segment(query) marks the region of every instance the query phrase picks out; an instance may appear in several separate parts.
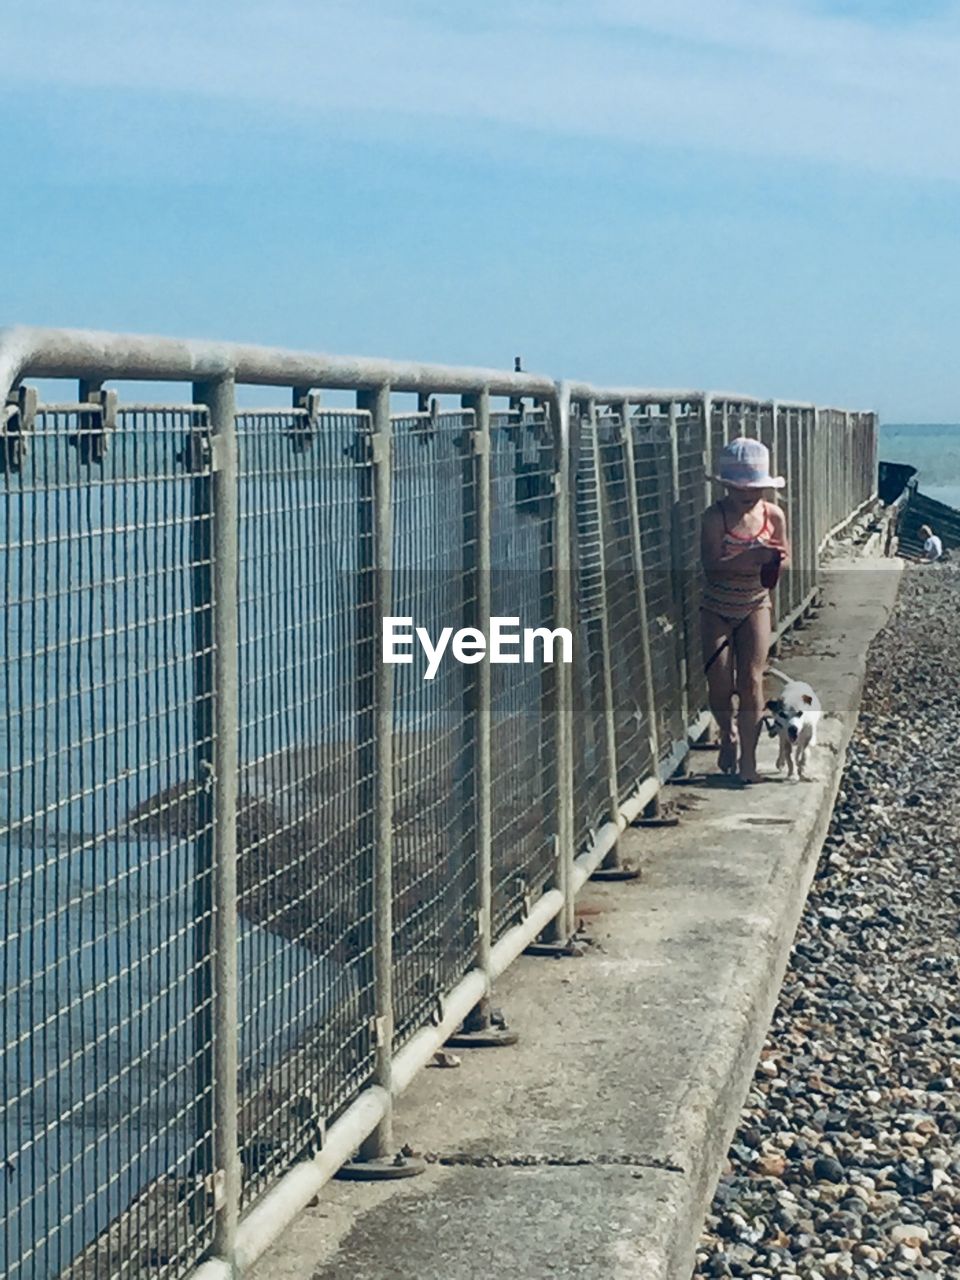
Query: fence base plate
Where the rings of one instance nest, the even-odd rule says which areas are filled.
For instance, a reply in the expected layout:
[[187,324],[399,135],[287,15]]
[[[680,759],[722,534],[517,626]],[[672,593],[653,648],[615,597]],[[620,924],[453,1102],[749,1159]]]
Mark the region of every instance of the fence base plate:
[[519,1039],[518,1033],[503,1027],[491,1026],[487,1028],[479,1028],[472,1030],[462,1030],[455,1033],[446,1040],[445,1045],[454,1048],[492,1048],[509,1046],[517,1043]]
[[523,954],[538,957],[573,958],[581,958],[584,954],[584,947],[576,938],[564,941],[533,941],[524,950]]
[[375,1181],[395,1180],[417,1176],[426,1170],[426,1162],[418,1157],[408,1157],[399,1153],[392,1157],[381,1157],[368,1160],[349,1161],[340,1167],[334,1177],[344,1180]]
[[[624,865],[607,867],[598,867],[590,876],[590,881],[615,882],[633,880],[640,878],[641,872],[639,868]],[[665,820],[659,819],[648,819],[634,825],[639,825],[645,822],[651,825],[660,825]]]

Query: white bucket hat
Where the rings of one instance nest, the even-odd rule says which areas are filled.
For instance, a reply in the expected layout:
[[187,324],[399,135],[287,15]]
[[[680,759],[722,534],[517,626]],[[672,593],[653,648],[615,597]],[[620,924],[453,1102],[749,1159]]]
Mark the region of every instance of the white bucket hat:
[[715,459],[715,472],[710,478],[726,486],[742,489],[780,489],[786,485],[783,476],[770,476],[770,461],[768,449],[758,440],[741,437],[731,441],[719,451]]

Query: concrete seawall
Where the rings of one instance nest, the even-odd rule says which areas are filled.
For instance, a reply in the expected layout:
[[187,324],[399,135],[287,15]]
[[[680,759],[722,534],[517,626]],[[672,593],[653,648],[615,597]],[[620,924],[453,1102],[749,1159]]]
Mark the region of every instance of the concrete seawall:
[[[334,1280],[341,1277],[478,1277],[496,1274],[689,1280],[700,1227],[755,1067],[829,820],[859,702],[867,645],[886,620],[896,594],[899,564],[874,557],[836,561],[825,576],[824,603],[818,617],[787,642],[776,665],[815,684],[826,712],[807,784],[776,781],[745,793],[714,774],[713,755],[693,755],[691,765],[707,769],[668,789],[681,820],[678,827],[627,832],[623,852],[643,865],[639,882],[588,886],[577,906],[591,943],[579,959],[523,959],[501,979],[496,998],[522,1039],[514,1048],[463,1053],[459,1069],[427,1071],[413,1084],[397,1110],[397,1140],[433,1157],[425,1176],[391,1186],[333,1184],[256,1269],[255,1275],[288,1280]],[[774,743],[761,745],[761,767],[774,776]]]

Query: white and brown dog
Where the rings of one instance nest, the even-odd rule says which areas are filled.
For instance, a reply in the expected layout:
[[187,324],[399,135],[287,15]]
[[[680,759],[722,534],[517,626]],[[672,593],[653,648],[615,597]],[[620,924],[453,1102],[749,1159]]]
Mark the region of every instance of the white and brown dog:
[[771,736],[779,736],[780,742],[776,768],[787,767],[788,777],[793,778],[795,767],[798,778],[805,780],[807,751],[816,744],[816,732],[821,716],[821,704],[812,687],[805,682],[794,680],[769,667],[765,673],[782,685],[779,698],[769,700],[766,704],[767,716],[765,720]]

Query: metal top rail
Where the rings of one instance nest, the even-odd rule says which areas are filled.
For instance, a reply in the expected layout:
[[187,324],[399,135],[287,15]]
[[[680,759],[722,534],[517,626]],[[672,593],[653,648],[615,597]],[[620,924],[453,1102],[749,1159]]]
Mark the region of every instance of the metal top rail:
[[[240,344],[94,331],[15,326],[0,329],[0,402],[26,377],[159,381],[214,382],[228,377],[241,384],[324,388],[332,390],[370,390],[385,386],[396,392],[470,394],[485,391],[492,395],[540,397],[566,396],[572,402],[591,400],[599,404],[634,403],[706,402],[812,410],[814,403],[760,397],[739,393],[688,388],[600,387],[577,381],[557,381],[545,375],[482,368],[333,355]],[[832,408],[836,412],[860,412]]]
[[495,370],[307,353],[292,350],[197,340],[188,340],[77,330],[13,327],[0,330],[0,395],[4,396],[25,376],[44,378],[98,377],[120,380],[211,382],[231,377],[238,383],[265,385],[316,386],[337,390],[369,390],[388,385],[397,392],[465,393],[486,390],[495,395],[548,396],[554,392],[554,380],[544,376]]
[[614,403],[651,404],[677,402],[697,402],[707,399],[732,403],[751,405],[770,404],[770,400],[748,395],[698,389],[621,387],[607,388],[598,388],[587,383],[571,382],[568,386],[571,401],[591,400],[601,404],[610,404]]

